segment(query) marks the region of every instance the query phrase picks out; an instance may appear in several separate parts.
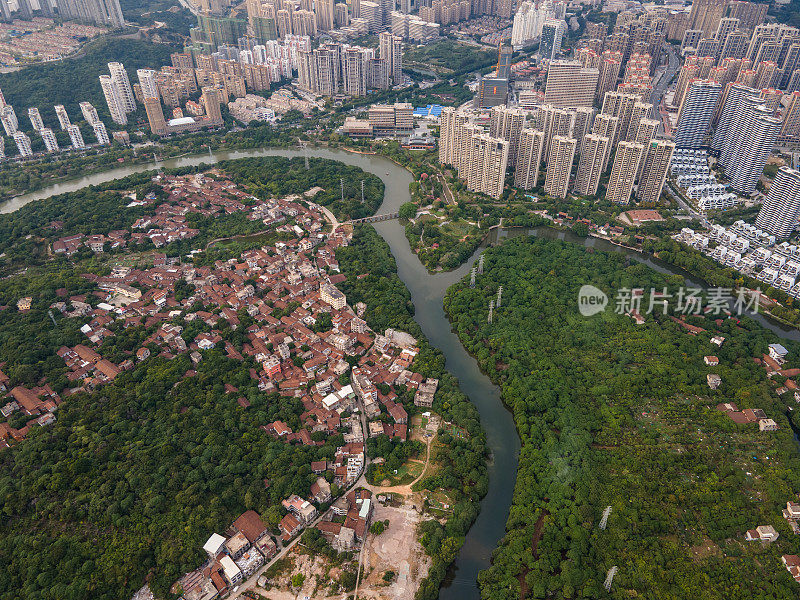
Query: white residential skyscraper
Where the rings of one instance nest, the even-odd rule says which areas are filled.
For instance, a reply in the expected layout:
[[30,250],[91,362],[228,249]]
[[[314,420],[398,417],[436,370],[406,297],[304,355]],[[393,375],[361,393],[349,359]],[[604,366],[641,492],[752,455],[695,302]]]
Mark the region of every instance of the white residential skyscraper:
[[99,121],[99,117],[95,108],[91,103],[87,102],[81,102],[79,105],[84,118],[88,124],[93,124]]
[[551,139],[549,158],[546,173],[544,191],[551,196],[558,198],[565,198],[567,194],[572,166],[577,145],[577,139],[561,136],[555,136]]
[[742,127],[745,131],[735,139],[739,140],[738,148],[734,151],[732,159],[726,169],[726,174],[730,179],[730,184],[733,189],[744,195],[755,193],[757,183],[762,174],[778,136],[781,125],[781,120],[773,116],[773,112],[763,106],[750,107],[749,111],[733,124],[733,127]]
[[779,239],[785,239],[789,237],[797,225],[800,214],[800,171],[786,167],[781,167],[778,172],[771,186],[767,197],[756,220],[756,226],[775,235]]
[[388,32],[381,32],[379,35],[379,58],[384,60],[392,79],[394,85],[402,84],[403,78],[402,74],[403,54],[403,39]]
[[470,122],[470,113],[457,111],[450,107],[443,109],[440,121],[439,161],[442,165],[450,164],[458,170],[459,177],[464,180],[471,191],[484,193],[495,198],[500,198],[503,193],[510,146],[508,141],[487,134],[484,129]]
[[127,72],[122,63],[112,62],[107,64],[111,75],[111,79],[117,91],[123,110],[127,113],[136,111],[136,102]]
[[665,140],[651,140],[645,148],[644,168],[640,168],[640,177],[636,197],[638,201],[645,203],[656,203],[660,198],[664,183],[675,146],[673,142]]
[[60,149],[54,133],[52,129],[43,127],[39,131],[46,148],[47,152],[58,152]]
[[575,194],[591,196],[597,193],[598,185],[610,144],[610,138],[593,134],[589,134],[584,137],[574,188]]
[[503,193],[508,159],[509,143],[504,140],[492,137],[484,133],[473,132],[468,142],[468,153],[465,166],[467,187],[472,191],[484,193],[499,200]]
[[13,138],[21,156],[24,158],[27,157],[32,156],[31,142],[29,137],[23,131],[18,131],[13,134]]
[[720,84],[710,80],[692,80],[680,110],[674,140],[677,148],[699,148],[703,143],[709,128],[721,90]]
[[493,137],[504,139],[509,142],[509,166],[513,167],[516,163],[518,148],[521,132],[524,126],[526,115],[525,111],[518,109],[508,108],[504,106],[496,106],[491,108],[490,115],[489,134]]
[[539,130],[531,128],[523,128],[521,132],[518,146],[514,180],[514,185],[527,190],[535,188],[538,184],[539,173],[539,169],[542,159],[544,144],[544,133]]
[[97,141],[100,145],[110,145],[110,139],[107,133],[105,126],[102,122],[98,120],[92,124],[93,130],[96,137]]
[[537,40],[541,36],[544,23],[555,16],[551,2],[543,2],[539,4],[530,0],[525,0],[519,6],[513,20],[511,43],[515,48],[521,48],[528,44]]
[[44,129],[44,125],[38,108],[33,107],[28,109],[28,113],[32,126],[35,131],[39,132]]
[[18,129],[18,120],[12,105],[5,105],[0,111],[0,120],[7,136],[12,136]]
[[55,105],[54,107],[59,123],[61,129],[65,131],[71,123],[68,115],[64,106],[62,105]]
[[127,120],[126,111],[122,100],[121,100],[117,89],[109,75],[101,75],[100,78],[101,85],[108,107],[112,120],[119,125],[127,125]]
[[[56,0],[60,16],[67,19],[75,19],[96,24],[109,26],[113,28],[122,27],[124,24],[124,19],[119,0]],[[43,0],[39,4],[45,4]]]
[[72,145],[74,149],[85,149],[85,144],[80,129],[77,125],[69,125],[66,129],[69,135]]
[[[772,116],[773,112],[764,106],[763,99],[757,96],[742,96],[735,99],[735,107],[730,112],[731,121],[727,125],[724,138],[720,142],[715,135],[715,145],[719,142],[720,157],[719,162],[724,168],[732,188],[742,194],[748,195],[753,193],[781,129],[781,120]],[[724,119],[728,107],[727,102],[723,113]],[[738,87],[732,86],[731,91]]]
[[726,144],[726,137],[732,123],[736,120],[741,101],[748,96],[756,97],[760,95],[760,91],[739,83],[734,83],[728,86],[724,96],[724,100],[717,123],[712,143],[712,148],[720,152]]
[[613,203],[628,204],[638,170],[639,165],[644,149],[644,145],[633,142],[622,141],[618,144],[605,198]]
[[140,69],[136,71],[140,86],[141,86],[142,96],[145,98],[160,98],[159,89],[157,83],[157,72],[150,69]]

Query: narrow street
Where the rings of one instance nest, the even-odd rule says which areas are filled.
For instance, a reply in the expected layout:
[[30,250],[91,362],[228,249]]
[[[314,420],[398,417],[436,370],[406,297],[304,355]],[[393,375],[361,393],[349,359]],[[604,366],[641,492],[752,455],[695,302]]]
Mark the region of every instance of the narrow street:
[[[274,557],[260,568],[250,577],[239,585],[229,598],[233,600],[240,598],[242,594],[256,587],[258,578],[271,566],[284,557],[302,537],[302,533],[296,536],[289,544],[280,549]],[[366,480],[365,474],[369,464],[369,459],[366,453],[366,440],[368,436],[367,423],[363,405],[360,399],[358,401],[360,419],[362,427],[362,434],[365,441],[364,466],[360,477],[341,491],[340,496],[344,496],[352,490],[361,487],[370,487]],[[303,530],[314,527],[325,518],[329,511],[326,511],[309,523]],[[338,225],[336,218],[323,207],[319,207],[331,219],[335,229]],[[361,547],[359,553],[359,572],[364,548],[366,543],[366,538]]]

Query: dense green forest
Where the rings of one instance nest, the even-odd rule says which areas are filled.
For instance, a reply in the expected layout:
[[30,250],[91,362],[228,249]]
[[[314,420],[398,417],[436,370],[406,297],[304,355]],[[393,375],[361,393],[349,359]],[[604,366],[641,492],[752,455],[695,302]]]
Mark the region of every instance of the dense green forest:
[[152,27],[156,22],[163,23],[165,27],[160,27],[156,32],[161,39],[178,40],[188,37],[190,28],[197,25],[197,20],[191,12],[176,0],[120,0],[120,5],[126,21],[142,27]]
[[[310,472],[309,461],[332,456],[342,437],[332,435],[322,447],[288,445],[265,434],[258,428],[280,418],[296,427],[303,408],[297,400],[265,396],[248,376],[247,365],[227,358],[220,352],[206,353],[195,377],[183,376],[192,366],[187,356],[149,361],[93,394],[70,397],[62,406],[53,427],[33,430],[26,441],[0,455],[0,572],[0,598],[113,599],[130,597],[149,574],[154,592],[162,596],[177,577],[202,562],[202,545],[210,532],[223,530],[242,510],[254,508],[274,527],[283,514],[278,501],[292,493],[305,494],[316,477]],[[252,405],[246,412],[223,389],[225,382],[236,386]]]
[[446,39],[436,43],[409,49],[404,54],[404,62],[412,65],[417,64],[428,69],[439,70],[450,75],[459,75],[484,68],[493,65],[497,60],[497,52],[489,50],[477,50],[475,46]]
[[[764,369],[754,362],[777,337],[749,319],[689,317],[688,321],[707,330],[692,336],[667,316],[651,314],[640,327],[629,317],[614,313],[615,290],[637,287],[663,289],[683,285],[682,277],[666,277],[619,255],[596,252],[563,242],[521,236],[486,252],[485,270],[472,290],[463,282],[448,291],[444,306],[462,342],[501,389],[503,399],[512,411],[523,443],[516,486],[505,537],[494,554],[493,565],[479,576],[482,595],[486,599],[636,597],[648,598],[771,599],[796,597],[797,585],[783,567],[779,556],[800,552],[800,545],[780,511],[800,490],[800,455],[785,414],[788,395],[780,399],[773,390],[780,383],[766,379]],[[760,432],[755,424],[737,425],[714,406],[729,400],[741,408],[761,408],[781,426],[776,432]],[[610,295],[610,308],[598,315],[582,318],[577,309],[577,293],[582,284],[593,284]],[[781,538],[770,546],[744,542],[744,531],[763,524],[774,525]],[[495,310],[493,324],[487,324],[488,302],[503,285],[502,307]],[[610,595],[602,587],[608,568],[619,566]],[[708,373],[720,374],[723,384],[712,392],[705,381]],[[605,506],[614,508],[605,531],[597,527]],[[783,342],[790,350],[790,367],[798,364],[798,344]],[[719,367],[706,367],[703,356],[718,355]],[[709,343],[712,334],[727,338],[721,349]]]
[[[19,120],[21,129],[31,131],[31,124],[27,117],[27,108],[38,107],[46,125],[59,130],[53,106],[59,103],[64,105],[73,122],[84,121],[78,104],[83,101],[91,102],[107,126],[111,126],[110,117],[98,77],[108,73],[107,63],[116,61],[124,63],[133,84],[136,80],[136,70],[142,68],[157,68],[170,63],[170,53],[180,50],[175,46],[156,44],[125,38],[109,38],[105,37],[87,45],[82,55],[56,62],[33,65],[15,72],[0,74],[0,87],[7,103],[13,105]],[[10,146],[7,138],[6,147]]]
[[[453,513],[444,526],[436,519],[427,520],[421,525],[422,543],[426,551],[433,559],[433,563],[416,596],[416,600],[435,600],[450,564],[455,560],[469,528],[480,511],[479,500],[487,493],[488,479],[486,468],[487,452],[485,436],[481,428],[477,409],[459,389],[457,380],[445,369],[444,354],[430,345],[413,317],[413,307],[409,292],[397,274],[396,263],[385,241],[368,225],[356,226],[351,244],[336,251],[340,266],[348,280],[340,286],[351,305],[361,301],[369,306],[364,316],[370,327],[379,332],[388,327],[395,327],[410,333],[419,341],[420,352],[413,364],[413,370],[441,381],[432,408],[446,420],[466,429],[468,439],[459,438],[439,430],[439,441],[448,447],[448,452],[437,454],[436,461],[440,466],[435,475],[422,479],[420,487],[431,490],[442,488],[449,490],[453,503]],[[405,404],[410,411],[420,410],[412,405]]]
[[[380,178],[357,167],[327,159],[309,158],[309,169],[305,169],[304,158],[260,157],[221,162],[219,166],[226,171],[234,182],[247,187],[249,192],[262,199],[284,196],[291,193],[303,192],[317,186],[324,189],[312,199],[317,203],[330,209],[338,219],[343,220],[365,217],[374,214],[383,199],[384,185]],[[361,201],[361,185],[364,181],[364,202]],[[344,180],[344,199],[342,199],[342,180]],[[264,172],[269,173],[269,179],[264,178]]]

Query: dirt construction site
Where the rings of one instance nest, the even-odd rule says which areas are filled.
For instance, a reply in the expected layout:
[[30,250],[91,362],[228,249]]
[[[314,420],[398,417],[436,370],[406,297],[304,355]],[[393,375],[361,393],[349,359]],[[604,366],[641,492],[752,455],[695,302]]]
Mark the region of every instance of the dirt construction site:
[[[423,502],[416,493],[399,506],[384,506],[376,503],[373,522],[389,520],[388,527],[379,535],[369,535],[365,551],[364,564],[366,568],[363,572],[358,594],[359,598],[390,600],[413,600],[416,591],[428,572],[430,560],[418,541],[417,527],[423,518],[416,509]],[[395,573],[393,580],[388,584],[383,577],[388,570]]]

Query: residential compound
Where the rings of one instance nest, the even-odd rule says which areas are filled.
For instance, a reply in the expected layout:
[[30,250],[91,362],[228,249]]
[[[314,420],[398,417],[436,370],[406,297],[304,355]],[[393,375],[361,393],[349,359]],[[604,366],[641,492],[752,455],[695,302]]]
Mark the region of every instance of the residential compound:
[[0,20],[10,23],[14,17],[24,19],[32,19],[35,5],[43,17],[60,17],[66,20],[73,20],[116,28],[124,26],[124,20],[119,0],[41,0],[35,3],[30,0],[18,0],[15,4],[16,12],[13,16],[11,5],[6,2],[0,3]]
[[[729,208],[734,202],[717,200],[727,196],[728,188],[740,196],[753,196],[771,152],[777,144],[795,145],[800,138],[800,29],[783,24],[765,23],[763,5],[744,2],[695,2],[687,29],[683,35],[682,51],[686,56],[671,97],[668,93],[664,109],[677,112],[674,140],[678,148],[700,151],[710,149],[720,170],[715,179],[711,173],[689,172],[685,180],[691,186],[705,188],[696,198],[699,208]],[[720,193],[719,184],[726,193]]]
[[[516,42],[538,36],[545,80],[508,81],[493,73],[479,81],[474,111],[448,109],[442,114],[440,162],[454,166],[470,190],[500,197],[505,168],[513,173],[513,185],[527,189],[543,188],[547,194],[562,199],[570,193],[593,196],[599,194],[618,204],[635,200],[650,204],[659,202],[668,173],[672,173],[671,187],[701,210],[730,208],[743,196],[753,196],[774,146],[800,143],[800,29],[782,24],[765,24],[763,6],[747,2],[714,2],[701,9],[702,0],[684,15],[660,7],[621,11],[611,32],[604,23],[588,23],[570,58],[540,47],[552,36],[547,23],[560,17],[557,3],[521,4],[515,20]],[[666,63],[664,38],[681,39],[684,62],[673,80],[663,80]],[[493,124],[510,120],[513,126],[497,128]],[[778,189],[788,180],[785,172],[780,179]]]
[[[640,202],[654,203],[659,200],[675,145],[670,141],[656,138],[657,122],[650,118],[651,104],[641,103],[638,95],[609,91],[599,115],[590,107],[563,108],[545,104],[526,109],[495,106],[489,112],[489,131],[478,124],[483,118],[482,112],[444,108],[441,117],[439,159],[441,164],[452,165],[471,191],[481,192],[496,198],[502,195],[507,172],[512,171],[514,185],[523,189],[536,189],[541,183],[540,167],[545,164],[544,192],[556,198],[565,198],[570,190],[579,195],[597,195],[601,176],[609,167],[612,149],[616,150],[606,196],[614,202],[628,203],[633,193]],[[574,178],[573,169],[576,155],[581,155]]]
[[[363,317],[366,305],[349,306],[339,286],[345,281],[336,259],[336,250],[350,242],[350,232],[325,232],[325,215],[309,200],[315,193],[261,201],[237,188],[220,170],[203,174],[153,177],[163,193],[133,198],[133,205],[142,207],[143,216],[127,231],[102,231],[63,238],[52,245],[55,253],[71,254],[83,245],[96,253],[144,244],[160,247],[198,234],[187,226],[186,216],[193,212],[209,219],[239,213],[276,231],[278,240],[230,259],[201,265],[150,252],[150,264],[140,268],[117,266],[106,275],[84,275],[95,287],[94,293],[68,297],[51,305],[50,310],[81,321],[84,341],[61,347],[55,354],[65,364],[68,386],[59,396],[44,380],[35,387],[10,387],[10,379],[0,370],[0,408],[5,418],[18,411],[37,417],[18,429],[6,422],[0,424],[0,445],[7,446],[23,440],[33,428],[46,427],[57,419],[59,405],[77,393],[91,393],[156,355],[169,360],[179,355],[188,356],[185,380],[197,376],[210,352],[222,352],[229,360],[249,362],[249,378],[270,403],[290,399],[278,420],[260,425],[259,433],[275,444],[303,445],[312,477],[307,488],[292,490],[274,508],[281,511],[269,527],[255,511],[247,510],[234,521],[217,525],[224,535],[211,532],[203,548],[208,559],[177,581],[185,598],[213,598],[225,594],[255,574],[307,528],[316,526],[338,551],[355,551],[366,537],[373,511],[373,496],[356,485],[371,461],[366,452],[367,439],[380,436],[407,441],[411,406],[433,405],[439,383],[410,370],[420,348],[413,337],[399,330],[372,331]],[[123,330],[146,333],[124,360],[112,359],[114,332]],[[218,402],[229,402],[246,412],[252,399],[228,382],[221,387]],[[344,438],[331,454],[320,439],[331,436]],[[32,297],[18,298],[17,311],[31,310]]]
[[387,32],[381,32],[379,39],[379,47],[377,55],[374,49],[335,43],[326,43],[311,51],[301,51],[298,56],[298,84],[301,89],[325,96],[345,95],[350,96],[365,96],[368,90],[376,89],[381,90],[402,83],[402,56],[403,46],[402,39]]

